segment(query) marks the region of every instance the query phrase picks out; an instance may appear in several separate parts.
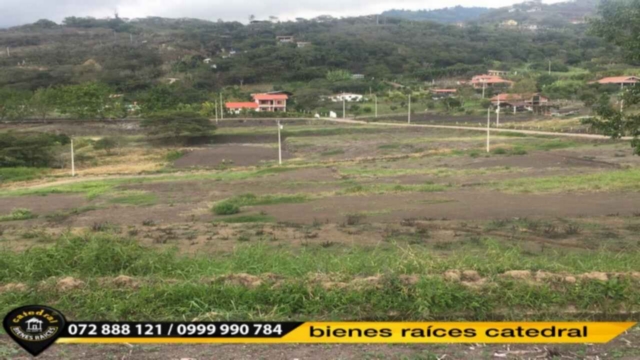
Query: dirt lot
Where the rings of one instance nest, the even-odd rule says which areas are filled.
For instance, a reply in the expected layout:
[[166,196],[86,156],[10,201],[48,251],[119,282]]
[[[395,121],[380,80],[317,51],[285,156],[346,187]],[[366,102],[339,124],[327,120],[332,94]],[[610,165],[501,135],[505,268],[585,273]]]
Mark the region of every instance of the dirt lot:
[[[177,168],[202,167],[217,167],[226,165],[231,166],[253,166],[268,162],[278,162],[278,148],[270,147],[251,145],[223,145],[219,146],[214,146],[204,149],[194,149],[172,164]],[[288,152],[284,151],[282,155],[283,159],[288,159],[292,157]]]

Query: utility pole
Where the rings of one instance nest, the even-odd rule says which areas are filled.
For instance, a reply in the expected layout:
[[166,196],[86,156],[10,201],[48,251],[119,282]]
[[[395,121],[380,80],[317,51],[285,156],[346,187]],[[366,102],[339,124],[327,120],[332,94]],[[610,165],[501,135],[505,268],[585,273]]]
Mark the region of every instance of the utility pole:
[[346,119],[346,101],[343,93],[343,119]]
[[496,119],[496,126],[499,127],[500,125],[499,121],[500,117],[500,109],[501,111],[500,102],[500,95],[498,95],[497,109],[496,111],[497,115]]
[[375,95],[375,107],[374,105],[375,111],[375,116],[377,119],[378,115],[378,111],[377,100],[377,95]]
[[75,177],[75,172],[74,153],[74,146],[73,139],[70,140],[71,158],[71,176],[74,177]]
[[550,76],[551,74],[551,60],[549,60],[548,73]]
[[487,153],[491,152],[490,151],[490,112],[491,108],[489,105],[487,113],[487,130],[486,149]]
[[411,96],[409,93],[408,98],[408,122],[410,125],[411,121]]
[[280,124],[280,120],[277,120],[278,132],[278,143],[279,161],[279,165],[282,165],[282,150],[281,133],[282,125]]
[[8,45],[6,49],[7,55],[7,57],[11,57],[10,48]]
[[222,97],[222,93],[220,93],[220,109],[221,111],[220,115],[220,119],[223,120],[224,118],[224,110]]
[[483,80],[482,95],[483,100],[485,98],[485,94],[486,82],[487,81]]
[[214,108],[216,124],[218,124],[218,102],[216,101],[214,101]]

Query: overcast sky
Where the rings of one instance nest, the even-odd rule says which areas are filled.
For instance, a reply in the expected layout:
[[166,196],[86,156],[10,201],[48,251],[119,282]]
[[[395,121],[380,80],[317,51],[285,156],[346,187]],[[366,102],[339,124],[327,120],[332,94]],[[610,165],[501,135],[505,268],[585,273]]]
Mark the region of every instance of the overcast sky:
[[97,18],[111,16],[117,11],[121,17],[130,18],[153,16],[170,17],[189,17],[210,20],[220,19],[247,22],[250,15],[255,15],[257,19],[266,19],[270,16],[275,16],[283,20],[295,19],[297,17],[309,18],[321,15],[331,15],[336,17],[374,14],[391,9],[432,9],[459,5],[470,6],[500,7],[522,2],[517,0],[452,0],[430,1],[399,0],[233,0],[0,0],[0,28],[30,23],[44,18],[59,22],[67,16],[92,16]]

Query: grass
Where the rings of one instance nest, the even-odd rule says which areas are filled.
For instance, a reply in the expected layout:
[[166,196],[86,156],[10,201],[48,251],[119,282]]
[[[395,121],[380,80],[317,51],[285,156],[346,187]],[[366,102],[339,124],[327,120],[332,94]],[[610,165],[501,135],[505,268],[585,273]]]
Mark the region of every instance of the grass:
[[236,214],[240,212],[240,207],[236,204],[228,202],[222,202],[215,205],[214,206],[212,210],[217,215],[231,215]]
[[60,211],[48,214],[44,217],[48,220],[54,222],[62,222],[69,218],[73,216],[79,215],[86,212],[96,210],[99,208],[91,205],[92,206],[86,206],[75,208],[65,211]]
[[288,203],[301,203],[307,201],[307,196],[303,194],[296,194],[290,195],[286,194],[282,194],[267,195],[257,196],[253,194],[245,194],[226,200],[236,203],[241,206],[269,205],[283,204]]
[[128,205],[139,206],[149,206],[154,205],[157,201],[157,197],[155,194],[143,192],[130,192],[132,193],[127,193],[121,196],[117,196],[109,200],[109,203],[116,204]]
[[185,151],[179,150],[174,150],[170,151],[166,154],[165,159],[167,162],[171,163],[183,157],[186,153]]
[[8,190],[0,190],[0,197],[15,196],[27,196],[34,195],[45,196],[51,194],[84,194],[89,200],[115,191],[118,186],[134,184],[203,180],[222,181],[235,181],[263,177],[284,172],[296,170],[296,167],[268,167],[255,170],[229,171],[222,171],[202,173],[194,173],[182,175],[141,176],[134,178],[120,178],[100,180],[92,180],[60,185],[53,185],[45,187]]
[[[107,233],[88,233],[84,235],[63,235],[50,246],[34,248],[18,253],[0,247],[0,283],[23,282],[33,289],[27,292],[0,292],[0,311],[5,312],[20,305],[32,303],[52,303],[72,319],[128,320],[177,320],[214,312],[222,318],[283,320],[328,319],[356,320],[423,319],[469,320],[504,319],[564,319],[570,316],[553,311],[574,305],[578,310],[617,313],[621,306],[632,312],[640,302],[640,289],[630,281],[620,280],[606,282],[580,281],[576,284],[561,283],[532,285],[526,282],[503,279],[496,275],[505,271],[526,269],[573,273],[593,271],[632,271],[637,269],[638,249],[618,253],[605,250],[591,252],[552,250],[543,257],[531,255],[512,245],[503,245],[490,239],[482,239],[479,247],[453,249],[444,256],[422,246],[353,247],[315,246],[295,250],[271,246],[261,241],[238,245],[234,251],[211,258],[207,255],[181,256],[172,250],[144,247],[135,242]],[[224,282],[204,283],[203,278],[232,273],[266,274],[270,273],[283,279],[278,287],[268,282],[254,288]],[[338,287],[326,289],[306,279],[319,273],[331,274],[341,281],[348,281],[356,276],[379,276],[380,287]],[[474,269],[496,285],[471,288],[430,275],[439,274],[449,269]],[[72,276],[87,282],[85,287],[65,292],[39,284],[54,284],[50,277]],[[116,288],[105,284],[101,278],[122,275],[135,276],[142,281],[138,288]],[[404,274],[422,275],[415,285],[404,284],[399,277]],[[588,320],[592,315],[578,312],[574,317]],[[536,310],[540,315],[526,314]],[[160,281],[173,278],[180,281]]]
[[18,181],[26,181],[35,179],[43,177],[50,169],[42,168],[18,167],[12,168],[0,168],[0,184],[3,183]]
[[0,222],[7,221],[11,221],[26,220],[31,219],[37,217],[37,215],[33,214],[31,210],[27,209],[18,208],[11,211],[11,213],[7,215],[0,216]]
[[526,178],[507,180],[489,185],[495,189],[507,192],[526,193],[550,193],[572,191],[585,191],[589,192],[606,191],[640,191],[640,169],[630,169],[626,170],[611,171],[582,175],[558,176],[539,178]]
[[345,153],[343,149],[333,149],[335,150],[330,150],[320,153],[321,156],[325,156],[340,155]]

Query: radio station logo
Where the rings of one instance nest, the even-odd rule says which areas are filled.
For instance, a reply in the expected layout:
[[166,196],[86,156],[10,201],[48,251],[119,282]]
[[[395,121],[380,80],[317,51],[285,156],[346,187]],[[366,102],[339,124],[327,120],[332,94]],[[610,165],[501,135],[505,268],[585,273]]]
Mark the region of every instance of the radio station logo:
[[31,305],[16,309],[8,313],[4,319],[3,326],[7,334],[18,344],[32,355],[36,356],[53,344],[63,332],[66,322],[64,316],[58,311],[49,307],[36,305]]

